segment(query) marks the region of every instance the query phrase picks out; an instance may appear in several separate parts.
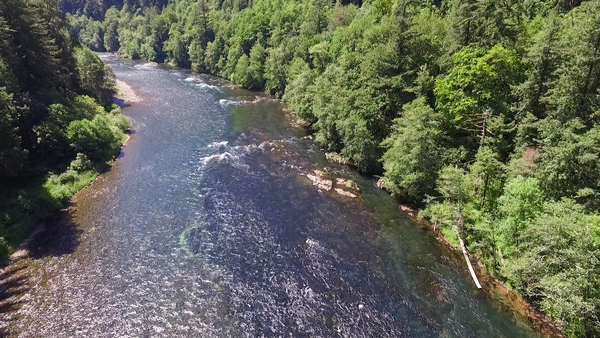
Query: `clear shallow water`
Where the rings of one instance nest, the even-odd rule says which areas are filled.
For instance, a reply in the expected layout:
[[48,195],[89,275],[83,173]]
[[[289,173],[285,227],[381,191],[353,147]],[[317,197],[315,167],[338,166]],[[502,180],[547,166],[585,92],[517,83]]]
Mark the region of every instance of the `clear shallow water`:
[[[129,84],[143,100],[124,110],[133,120],[134,134],[113,169],[78,197],[73,221],[82,231],[72,253],[39,259],[40,273],[49,277],[30,291],[13,327],[14,335],[24,337],[537,337],[526,324],[504,312],[484,293],[476,290],[464,265],[423,230],[411,224],[391,198],[373,186],[373,182],[344,167],[328,164],[323,155],[283,111],[277,100],[229,86],[221,80],[161,66],[117,59],[113,56],[102,55],[120,79]],[[316,169],[326,170],[331,177],[355,180],[363,196],[355,199],[316,189],[306,177]]]

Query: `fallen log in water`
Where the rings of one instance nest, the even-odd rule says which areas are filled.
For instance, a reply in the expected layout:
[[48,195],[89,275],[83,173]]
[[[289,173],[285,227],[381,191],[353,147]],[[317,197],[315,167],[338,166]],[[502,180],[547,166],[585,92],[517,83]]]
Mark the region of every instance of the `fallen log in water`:
[[460,242],[460,244],[463,254],[468,266],[469,270],[476,285],[478,289],[482,288],[475,273],[469,258],[463,241],[462,238],[458,237]]

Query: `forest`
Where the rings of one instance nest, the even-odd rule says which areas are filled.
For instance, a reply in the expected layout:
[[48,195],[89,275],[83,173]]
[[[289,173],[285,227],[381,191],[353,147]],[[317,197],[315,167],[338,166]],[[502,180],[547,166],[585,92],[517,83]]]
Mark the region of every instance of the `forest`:
[[[9,29],[19,32],[40,50],[11,59],[12,52],[2,54],[2,127],[3,131],[1,177],[35,175],[19,170],[27,160],[46,169],[60,160],[75,158],[67,172],[80,170],[82,162],[104,159],[103,154],[88,153],[96,147],[76,143],[83,131],[92,133],[91,125],[106,126],[115,113],[98,111],[95,117],[80,112],[78,104],[94,102],[75,94],[86,93],[102,102],[102,90],[110,86],[108,69],[99,85],[82,70],[94,56],[77,42],[95,51],[113,51],[124,57],[159,62],[220,76],[248,89],[267,92],[283,99],[314,135],[319,145],[339,161],[351,164],[364,174],[383,175],[386,189],[404,203],[411,203],[421,208],[420,216],[429,219],[452,243],[464,238],[469,250],[484,261],[486,269],[556,320],[568,337],[600,337],[600,107],[600,0],[441,0],[425,1],[403,0],[171,0],[61,0],[60,5],[68,23],[68,37],[61,34],[60,22],[42,19],[53,14],[49,5],[40,11],[30,2],[32,17],[10,5],[1,8],[0,34],[6,46],[17,49],[19,36],[4,37]],[[24,77],[23,68],[32,65],[33,75]],[[37,86],[41,81],[52,84],[51,90]],[[18,49],[16,53],[26,53],[34,49]]]
[[0,187],[0,263],[5,264],[8,258],[31,233],[52,219],[74,193],[91,183],[119,151],[129,128],[129,121],[122,113],[120,107],[112,104],[115,81],[114,74],[93,51],[68,36],[65,16],[59,11],[58,2],[50,0],[1,0],[0,8]]

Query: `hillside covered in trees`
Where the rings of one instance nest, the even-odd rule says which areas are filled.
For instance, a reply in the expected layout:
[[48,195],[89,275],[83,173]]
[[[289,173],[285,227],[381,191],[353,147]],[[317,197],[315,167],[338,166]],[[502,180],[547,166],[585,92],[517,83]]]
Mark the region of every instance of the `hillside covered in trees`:
[[63,13],[59,11],[57,2],[50,0],[1,0],[0,6],[0,187],[0,262],[4,265],[10,253],[17,249],[23,240],[44,221],[62,208],[74,193],[90,183],[116,154],[124,140],[129,123],[118,106],[111,104],[115,78],[112,72],[93,51],[72,41],[68,36]]
[[365,173],[384,174],[387,189],[400,198],[424,207],[422,212],[454,242],[460,236],[465,239],[470,250],[483,259],[488,269],[562,324],[569,337],[596,337],[600,335],[600,126],[600,1],[552,0],[449,0],[427,1],[395,0],[348,1],[310,0],[178,0],[167,2],[62,1],[61,7],[75,15],[68,15],[70,35],[96,51],[117,51],[121,56],[170,64],[224,77],[246,88],[281,96],[309,125],[320,145]]

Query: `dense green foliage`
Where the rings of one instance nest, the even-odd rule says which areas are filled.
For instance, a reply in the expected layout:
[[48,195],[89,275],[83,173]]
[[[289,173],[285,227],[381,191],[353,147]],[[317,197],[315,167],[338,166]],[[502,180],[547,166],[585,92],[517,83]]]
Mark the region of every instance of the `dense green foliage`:
[[111,104],[115,78],[112,72],[95,53],[84,46],[74,45],[67,34],[65,21],[58,9],[58,3],[50,0],[1,0],[0,8],[0,186],[0,261],[4,262],[21,241],[47,217],[59,210],[74,193],[91,182],[116,154],[124,140],[128,124],[119,107]]
[[407,1],[403,0],[338,1],[322,0],[177,0],[164,4],[138,2],[109,10],[94,18],[107,17],[102,23],[79,15],[70,17],[72,35],[94,49],[117,51],[123,56],[163,62],[221,76],[245,87],[281,96],[299,116],[307,120],[319,144],[367,173],[385,173],[388,190],[425,208],[422,214],[430,218],[452,240],[460,235],[492,271],[560,322],[570,337],[600,336],[600,195],[600,114],[600,1],[484,0]]

